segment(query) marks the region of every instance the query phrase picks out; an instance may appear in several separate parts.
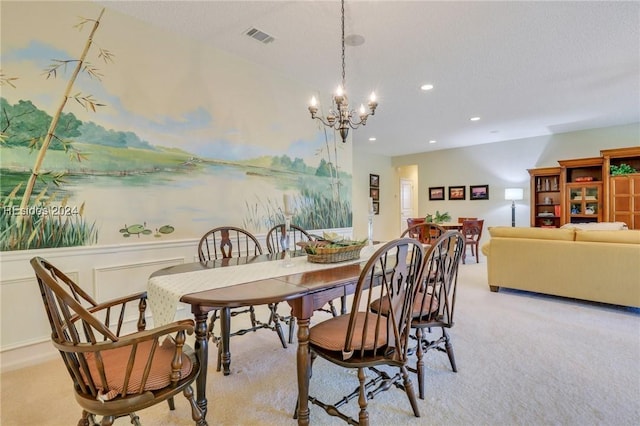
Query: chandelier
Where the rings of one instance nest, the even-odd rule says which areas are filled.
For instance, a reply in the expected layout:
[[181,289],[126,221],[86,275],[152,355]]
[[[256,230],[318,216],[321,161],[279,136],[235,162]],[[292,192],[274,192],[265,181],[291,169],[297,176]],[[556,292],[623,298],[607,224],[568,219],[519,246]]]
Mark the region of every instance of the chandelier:
[[312,119],[317,119],[329,128],[333,128],[339,131],[343,142],[346,142],[349,130],[358,128],[361,125],[365,126],[368,117],[375,114],[375,110],[378,104],[376,100],[375,93],[372,92],[368,103],[369,111],[368,113],[362,103],[356,117],[356,111],[349,108],[348,99],[345,90],[345,21],[344,0],[341,0],[341,21],[342,71],[342,81],[333,97],[332,107],[326,117],[318,116],[317,114],[318,110],[316,97],[312,97],[309,109]]

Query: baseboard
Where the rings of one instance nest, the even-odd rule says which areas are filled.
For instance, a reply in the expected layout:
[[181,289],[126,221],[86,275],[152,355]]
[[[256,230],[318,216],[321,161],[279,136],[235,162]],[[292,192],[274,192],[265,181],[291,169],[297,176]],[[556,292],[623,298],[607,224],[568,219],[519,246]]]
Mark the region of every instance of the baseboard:
[[19,347],[14,349],[2,351],[0,354],[0,372],[3,373],[32,366],[46,362],[59,357],[59,354],[49,341],[28,345]]

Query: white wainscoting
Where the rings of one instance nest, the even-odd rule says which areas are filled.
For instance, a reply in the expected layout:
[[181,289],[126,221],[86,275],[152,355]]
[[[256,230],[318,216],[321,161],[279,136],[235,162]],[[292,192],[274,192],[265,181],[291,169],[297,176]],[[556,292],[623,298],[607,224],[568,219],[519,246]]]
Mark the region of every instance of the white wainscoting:
[[[197,246],[199,239],[162,242],[136,243],[106,246],[94,246],[9,252],[0,253],[1,268],[0,275],[0,371],[7,371],[36,364],[58,356],[49,339],[50,331],[36,279],[29,262],[35,256],[43,257],[67,274],[95,299],[99,302],[145,290],[148,277],[154,271],[178,264],[197,261]],[[187,305],[180,305],[176,317],[185,318],[191,315]],[[326,230],[349,238],[352,234],[352,228]],[[256,236],[266,251],[265,234]],[[153,326],[153,319],[147,317],[148,328]],[[130,327],[134,329],[135,320],[132,316]],[[312,233],[323,235],[321,230]]]
[[[2,268],[0,284],[1,309],[0,314],[1,345],[0,350],[0,366],[3,371],[29,366],[58,356],[50,341],[50,329],[35,276],[29,262],[32,257],[37,256],[45,258],[64,272],[99,302],[145,290],[148,276],[156,270],[182,263],[193,261],[196,254],[197,239],[177,241],[105,246],[34,250],[2,253]],[[135,331],[136,313],[131,311],[132,317],[127,319],[130,323],[127,328]],[[152,321],[147,322],[152,327]]]

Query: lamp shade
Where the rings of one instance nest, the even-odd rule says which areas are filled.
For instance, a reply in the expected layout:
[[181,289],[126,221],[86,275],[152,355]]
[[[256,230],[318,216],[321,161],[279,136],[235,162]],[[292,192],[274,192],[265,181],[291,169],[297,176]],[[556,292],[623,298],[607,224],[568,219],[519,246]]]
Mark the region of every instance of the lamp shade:
[[513,201],[518,200],[523,200],[524,195],[524,191],[523,188],[505,188],[505,200],[509,200]]

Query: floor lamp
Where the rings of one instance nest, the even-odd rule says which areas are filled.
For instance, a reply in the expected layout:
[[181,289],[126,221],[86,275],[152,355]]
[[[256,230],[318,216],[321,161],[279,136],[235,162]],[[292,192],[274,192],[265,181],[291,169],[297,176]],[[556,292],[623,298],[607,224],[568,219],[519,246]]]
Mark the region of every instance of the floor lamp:
[[505,188],[505,200],[508,200],[512,201],[511,210],[512,208],[512,227],[515,227],[515,201],[523,200],[524,192],[523,188]]

